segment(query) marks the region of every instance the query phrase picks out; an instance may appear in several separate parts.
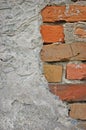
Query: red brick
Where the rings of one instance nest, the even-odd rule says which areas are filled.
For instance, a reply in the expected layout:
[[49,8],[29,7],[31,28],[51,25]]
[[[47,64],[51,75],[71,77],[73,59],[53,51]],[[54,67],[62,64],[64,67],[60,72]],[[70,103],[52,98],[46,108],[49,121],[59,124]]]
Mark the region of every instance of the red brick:
[[86,120],[86,103],[72,103],[74,104],[70,104],[70,116],[75,119]]
[[57,25],[53,26],[55,25],[43,25],[41,26],[41,30],[40,30],[42,35],[42,39],[43,39],[45,43],[59,42],[64,42],[64,33],[63,26]]
[[42,15],[43,21],[46,22],[53,22],[62,20],[65,21],[69,22],[82,21],[86,21],[86,6],[84,5],[70,5],[69,8],[66,9],[66,6],[48,6],[43,9],[41,13]]
[[75,80],[76,79],[86,79],[86,64],[67,64],[67,70],[66,68],[67,74],[67,79]]
[[62,74],[62,66],[60,65],[54,65],[48,64],[44,64],[43,69],[44,67],[44,75],[48,82],[61,82]]
[[75,31],[75,35],[77,35],[77,36],[82,38],[86,38],[86,30],[82,28],[77,28]]
[[86,43],[73,43],[69,44],[58,44],[44,45],[41,51],[41,59],[44,61],[50,62],[57,61],[64,61],[75,60],[79,60],[83,61],[86,60]]
[[61,100],[70,102],[71,101],[86,101],[86,84],[63,84],[65,85],[61,84],[49,84],[50,91],[54,94],[58,96],[59,96],[59,97]]

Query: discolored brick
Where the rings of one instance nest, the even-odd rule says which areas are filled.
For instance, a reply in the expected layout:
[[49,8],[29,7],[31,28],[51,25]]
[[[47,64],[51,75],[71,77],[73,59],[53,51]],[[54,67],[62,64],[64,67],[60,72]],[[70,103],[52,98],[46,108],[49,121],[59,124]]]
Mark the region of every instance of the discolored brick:
[[82,43],[78,43],[64,44],[56,44],[48,45],[44,45],[41,51],[41,57],[42,61],[52,62],[55,61],[65,61],[74,60],[78,60],[85,61],[86,59],[86,43],[80,42]]
[[43,69],[44,67],[44,75],[48,82],[61,82],[62,76],[62,66],[60,65],[56,65],[44,64]]
[[71,60],[79,60],[83,61],[86,60],[86,43],[81,42],[79,43],[72,43],[71,46],[73,54],[73,57],[71,57]]
[[71,56],[72,58],[72,54],[71,50],[70,45],[66,44],[53,44],[51,45],[44,45],[41,51],[41,57],[42,61],[52,62],[55,61],[65,61],[70,59]]
[[69,114],[71,115],[69,116],[75,119],[86,120],[86,103],[74,103],[69,105],[70,107],[70,113]]

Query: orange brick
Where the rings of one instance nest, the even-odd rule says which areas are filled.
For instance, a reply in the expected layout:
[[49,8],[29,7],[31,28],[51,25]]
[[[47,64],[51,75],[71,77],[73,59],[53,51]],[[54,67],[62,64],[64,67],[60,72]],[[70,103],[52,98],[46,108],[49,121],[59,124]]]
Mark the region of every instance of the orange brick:
[[73,43],[69,44],[58,44],[44,45],[41,51],[41,59],[44,61],[50,62],[57,61],[64,61],[75,60],[79,60],[83,61],[86,60],[86,43]]
[[69,8],[66,9],[66,6],[48,6],[43,9],[41,13],[42,15],[43,21],[46,22],[53,22],[62,20],[65,21],[69,22],[82,21],[86,21],[86,6],[84,5],[70,5]]
[[73,103],[75,104],[70,104],[70,116],[75,119],[86,120],[86,103]]
[[71,80],[78,79],[86,79],[86,64],[68,64],[67,67],[66,72],[67,70],[67,79],[73,79]]
[[44,64],[44,72],[45,78],[46,78],[48,82],[60,82],[62,77],[62,66],[60,65],[56,65]]
[[86,101],[86,84],[61,84],[63,85],[59,84],[49,84],[50,91],[54,94],[60,97],[61,100],[70,102],[71,101]]
[[55,25],[42,25],[41,27],[41,31],[40,29],[42,36],[42,37],[45,43],[59,42],[64,42],[64,33],[63,26],[57,25],[53,26]]
[[66,7],[64,6],[48,6],[44,8],[41,13],[42,15],[43,21],[46,22],[53,22],[61,20],[64,15],[64,14]]
[[77,28],[75,31],[75,35],[76,35],[82,38],[86,38],[86,30],[82,28]]

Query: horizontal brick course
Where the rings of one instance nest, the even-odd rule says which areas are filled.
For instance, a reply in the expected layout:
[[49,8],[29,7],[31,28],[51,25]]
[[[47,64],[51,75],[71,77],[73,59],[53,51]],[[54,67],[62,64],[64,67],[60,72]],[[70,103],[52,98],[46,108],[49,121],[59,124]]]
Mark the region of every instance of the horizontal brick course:
[[48,82],[61,82],[62,74],[62,65],[56,65],[44,64],[43,69],[44,67],[44,72],[45,78],[46,78]]
[[41,59],[44,61],[51,62],[55,61],[59,61],[64,60],[62,61],[69,59],[71,56],[72,58],[72,53],[70,47],[70,45],[66,44],[68,45],[64,44],[54,44],[50,45],[47,45],[43,46],[41,53]]
[[86,103],[76,103],[68,105],[70,106],[70,117],[74,118],[75,119],[86,120]]
[[50,91],[54,94],[60,97],[61,100],[70,102],[71,101],[86,101],[86,84],[63,84],[65,85],[59,84],[49,84]]
[[73,79],[71,80],[80,79],[86,79],[86,64],[68,64],[66,69],[67,73],[67,79]]
[[64,42],[64,33],[63,26],[57,25],[53,26],[55,25],[42,25],[41,27],[41,31],[40,29],[42,36],[42,38],[45,43],[59,42]]
[[41,57],[42,61],[52,62],[55,61],[62,61],[77,60],[86,60],[86,43],[74,43],[70,44],[57,44],[47,45],[43,46],[42,50],[41,51]]
[[52,22],[59,21],[61,18],[59,16],[63,17],[64,15],[64,14],[66,7],[64,6],[48,6],[44,8],[41,13],[42,15],[43,21],[46,22]]
[[42,13],[43,21],[46,22],[53,22],[62,20],[65,21],[69,22],[82,21],[86,21],[86,6],[82,5],[70,5],[69,8],[66,9],[66,6],[48,6],[42,10],[41,15]]

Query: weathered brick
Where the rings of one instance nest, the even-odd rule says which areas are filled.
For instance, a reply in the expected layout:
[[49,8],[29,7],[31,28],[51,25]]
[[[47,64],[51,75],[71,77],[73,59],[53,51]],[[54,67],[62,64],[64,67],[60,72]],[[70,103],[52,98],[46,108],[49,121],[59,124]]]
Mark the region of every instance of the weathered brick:
[[82,28],[76,28],[75,33],[74,31],[75,35],[78,35],[78,37],[86,38],[86,29]]
[[81,61],[86,60],[86,43],[73,43],[71,44],[56,44],[48,45],[44,45],[41,51],[41,59],[44,61],[50,62],[57,61],[62,61],[77,60],[83,60]]
[[44,45],[41,52],[41,59],[44,61],[50,62],[55,61],[62,61],[69,60],[70,57],[72,57],[72,53],[71,50],[70,45],[66,44],[53,44],[51,45]]
[[50,91],[54,94],[58,96],[59,96],[59,97],[61,100],[70,102],[71,101],[86,101],[86,84],[49,84]]
[[63,18],[66,7],[64,6],[48,6],[44,8],[41,13],[42,15],[43,21],[46,22],[53,22],[61,20]]
[[73,57],[71,57],[71,60],[83,60],[81,61],[86,60],[86,43],[81,43],[83,42],[79,43],[75,43],[71,44],[72,51],[73,53]]
[[70,117],[71,117],[75,119],[77,119],[86,120],[86,103],[74,103],[69,105],[70,107]]
[[69,8],[66,9],[66,6],[48,6],[43,9],[41,13],[43,18],[43,21],[46,22],[53,22],[62,20],[65,21],[69,22],[82,21],[86,21],[86,6],[84,5],[70,5]]
[[67,79],[75,80],[76,79],[86,79],[86,64],[67,64],[66,72],[67,70],[66,74],[67,72]]
[[57,25],[53,26],[55,25],[43,25],[42,24],[41,29],[40,31],[42,35],[42,39],[43,39],[45,43],[59,42],[64,42],[64,33],[63,26]]
[[45,78],[46,78],[48,82],[60,82],[62,77],[62,66],[60,65],[56,65],[44,64],[43,69],[44,67],[44,72]]

